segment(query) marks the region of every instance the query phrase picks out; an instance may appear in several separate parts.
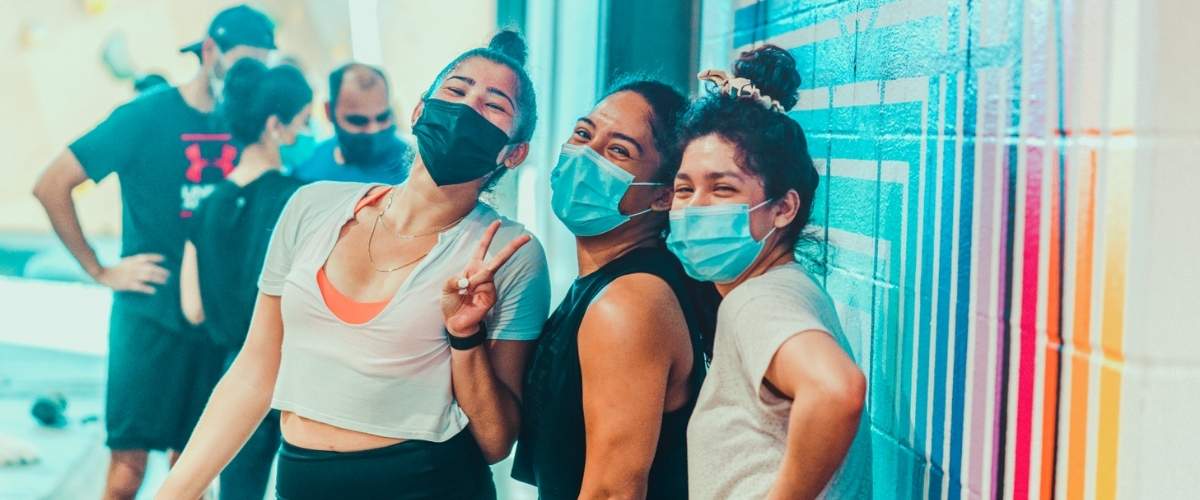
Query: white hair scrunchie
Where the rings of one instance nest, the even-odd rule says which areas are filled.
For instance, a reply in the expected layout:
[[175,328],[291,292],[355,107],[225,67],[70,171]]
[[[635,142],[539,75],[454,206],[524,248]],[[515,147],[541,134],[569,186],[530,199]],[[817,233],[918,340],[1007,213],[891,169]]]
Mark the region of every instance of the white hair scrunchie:
[[779,101],[763,94],[750,79],[739,77],[731,77],[726,71],[710,69],[702,72],[697,75],[698,80],[712,82],[718,87],[721,94],[728,94],[735,98],[753,100],[770,110],[782,113],[787,112]]

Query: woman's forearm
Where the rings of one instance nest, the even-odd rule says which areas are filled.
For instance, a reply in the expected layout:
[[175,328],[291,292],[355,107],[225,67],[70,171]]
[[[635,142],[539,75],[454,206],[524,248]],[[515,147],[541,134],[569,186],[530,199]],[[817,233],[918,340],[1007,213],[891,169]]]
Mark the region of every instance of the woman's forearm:
[[244,351],[217,385],[179,460],[172,469],[157,497],[161,499],[198,498],[243,445],[268,412],[275,379],[272,368],[249,358]]
[[769,497],[773,499],[815,498],[819,495],[843,461],[858,429],[862,402],[844,401],[833,399],[812,392],[800,392],[793,401],[789,421],[786,453]]
[[472,431],[489,463],[495,463],[507,457],[516,438],[520,424],[519,405],[516,395],[502,382],[493,370],[488,346],[483,345],[467,350],[452,350],[452,381],[457,402],[469,418]]

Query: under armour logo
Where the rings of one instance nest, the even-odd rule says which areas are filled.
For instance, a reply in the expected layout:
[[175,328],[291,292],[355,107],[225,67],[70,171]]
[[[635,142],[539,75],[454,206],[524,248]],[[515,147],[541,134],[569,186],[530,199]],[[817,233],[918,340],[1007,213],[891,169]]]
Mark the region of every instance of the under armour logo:
[[201,149],[199,143],[194,143],[185,148],[184,152],[189,164],[185,174],[186,178],[193,183],[197,183],[201,182],[204,168],[210,166],[215,167],[220,169],[223,177],[227,176],[234,168],[234,161],[237,156],[237,149],[233,146],[229,144],[223,144],[221,148],[220,156],[210,161],[202,155]]

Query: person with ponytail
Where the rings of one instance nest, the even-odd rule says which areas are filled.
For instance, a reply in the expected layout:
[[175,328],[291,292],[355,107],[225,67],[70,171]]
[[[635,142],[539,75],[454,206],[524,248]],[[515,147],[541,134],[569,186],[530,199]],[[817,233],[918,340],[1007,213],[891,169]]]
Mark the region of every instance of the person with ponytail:
[[234,455],[269,408],[280,410],[282,438],[276,474],[276,496],[290,500],[403,498],[490,499],[497,496],[489,465],[507,457],[520,427],[519,404],[525,365],[549,308],[549,277],[542,247],[525,230],[479,200],[480,193],[501,174],[523,163],[537,118],[533,86],[524,68],[525,43],[514,31],[497,34],[488,47],[466,51],[441,71],[412,113],[418,148],[408,180],[399,186],[317,181],[296,191],[273,231],[258,287],[257,301],[244,347],[216,389],[184,453],[163,486],[158,498],[196,498]]
[[[578,120],[551,175],[552,211],[576,237],[579,276],[545,326],[527,373],[522,425],[512,476],[538,487],[539,497],[546,500],[619,497],[667,499],[687,498],[685,430],[705,373],[704,337],[710,337],[715,320],[715,289],[690,280],[662,242],[671,201],[671,183],[680,162],[673,131],[688,101],[679,91],[659,81],[631,79],[617,84],[588,114]],[[696,301],[694,291],[709,292],[709,302]]]
[[[181,269],[180,289],[184,316],[191,324],[201,326],[215,343],[227,350],[226,368],[230,365],[244,342],[254,308],[256,291],[255,282],[261,270],[271,232],[291,195],[303,184],[299,180],[283,175],[280,148],[294,143],[308,121],[313,94],[302,73],[294,66],[284,65],[269,68],[259,61],[245,58],[231,66],[225,77],[220,110],[236,143],[241,146],[241,154],[233,171],[217,184],[189,221],[189,233]],[[264,497],[274,456],[279,446],[279,414],[272,410],[257,428],[241,451],[221,474],[219,494],[222,500],[259,499]]]
[[732,75],[714,69],[700,74],[712,91],[692,104],[679,125],[682,164],[675,178],[668,246],[693,278],[714,283],[724,298],[719,310],[712,363],[687,432],[690,494],[701,499],[750,498],[869,498],[871,493],[869,435],[864,407],[866,386],[829,296],[796,259],[796,247],[809,220],[819,177],[808,152],[804,131],[784,113],[796,104],[800,78],[791,53],[770,44],[740,54]]

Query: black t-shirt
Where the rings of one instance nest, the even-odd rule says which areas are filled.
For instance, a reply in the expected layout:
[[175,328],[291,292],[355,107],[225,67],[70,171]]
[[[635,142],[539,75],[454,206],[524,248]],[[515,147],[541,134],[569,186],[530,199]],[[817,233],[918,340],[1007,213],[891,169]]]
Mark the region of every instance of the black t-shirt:
[[155,285],[156,293],[118,292],[114,294],[114,307],[160,322],[172,329],[182,329],[184,324],[180,303],[178,278],[185,234],[184,220],[190,218],[201,200],[213,190],[212,183],[221,179],[234,169],[239,152],[224,124],[216,115],[203,113],[188,105],[176,87],[163,87],[148,92],[115,109],[109,117],[69,146],[89,177],[98,182],[110,174],[117,173],[122,195],[122,257],[143,253],[159,253],[165,258],[161,265],[171,273],[165,285]]
[[277,171],[269,171],[243,187],[226,180],[217,183],[214,190],[202,203],[189,224],[188,237],[196,248],[201,299],[205,312],[205,329],[218,344],[233,350],[240,348],[247,334],[257,295],[257,283],[274,227],[291,196],[304,183]]

